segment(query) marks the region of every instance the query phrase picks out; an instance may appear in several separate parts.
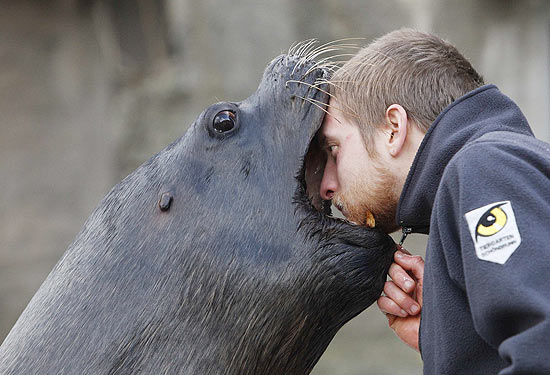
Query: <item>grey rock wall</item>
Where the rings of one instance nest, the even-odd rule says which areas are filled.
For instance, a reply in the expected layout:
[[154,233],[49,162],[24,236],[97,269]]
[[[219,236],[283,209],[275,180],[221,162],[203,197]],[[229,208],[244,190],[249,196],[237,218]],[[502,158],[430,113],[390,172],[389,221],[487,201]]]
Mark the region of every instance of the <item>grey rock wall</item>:
[[102,70],[98,48],[89,20],[80,18],[73,9],[49,6],[44,2],[4,2],[0,4],[0,256],[0,333],[4,336],[28,301],[77,232],[92,208],[106,192],[112,181],[112,135],[106,121],[108,83]]

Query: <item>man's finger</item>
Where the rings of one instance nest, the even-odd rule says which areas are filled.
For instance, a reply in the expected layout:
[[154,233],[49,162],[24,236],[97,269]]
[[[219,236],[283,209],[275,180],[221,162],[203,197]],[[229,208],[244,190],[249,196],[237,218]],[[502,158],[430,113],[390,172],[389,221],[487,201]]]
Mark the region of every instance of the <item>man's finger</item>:
[[401,289],[392,281],[385,282],[384,291],[385,295],[394,302],[402,309],[412,315],[417,315],[420,311],[420,305],[410,296]]
[[406,271],[411,271],[416,278],[418,283],[422,284],[423,279],[424,265],[424,260],[419,256],[415,256],[404,254],[403,252],[397,251],[394,257],[394,261]]
[[407,312],[397,305],[394,301],[389,298],[385,296],[381,296],[377,301],[378,308],[385,314],[389,314],[401,317],[405,317],[408,316]]
[[416,285],[415,282],[407,272],[399,265],[393,262],[388,273],[391,278],[394,282],[396,284],[403,290],[407,293],[411,293],[414,289]]
[[400,245],[398,243],[397,245],[397,250],[398,250],[408,255],[411,255],[411,253]]

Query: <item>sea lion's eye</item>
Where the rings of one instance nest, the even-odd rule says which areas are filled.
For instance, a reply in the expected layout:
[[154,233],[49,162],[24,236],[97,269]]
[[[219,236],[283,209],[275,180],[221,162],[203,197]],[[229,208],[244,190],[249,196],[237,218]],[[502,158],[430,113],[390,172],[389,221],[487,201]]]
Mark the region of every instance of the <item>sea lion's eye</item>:
[[227,132],[231,130],[235,127],[236,122],[236,116],[234,112],[227,110],[219,112],[214,118],[213,123],[213,129],[218,133],[223,133]]

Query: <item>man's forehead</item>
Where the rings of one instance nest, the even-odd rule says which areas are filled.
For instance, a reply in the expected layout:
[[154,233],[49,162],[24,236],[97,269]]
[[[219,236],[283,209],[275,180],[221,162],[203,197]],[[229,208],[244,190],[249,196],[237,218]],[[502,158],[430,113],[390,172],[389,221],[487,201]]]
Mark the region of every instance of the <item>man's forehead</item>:
[[320,133],[322,136],[327,137],[336,135],[342,131],[342,123],[345,121],[341,111],[334,108],[329,108],[324,118]]

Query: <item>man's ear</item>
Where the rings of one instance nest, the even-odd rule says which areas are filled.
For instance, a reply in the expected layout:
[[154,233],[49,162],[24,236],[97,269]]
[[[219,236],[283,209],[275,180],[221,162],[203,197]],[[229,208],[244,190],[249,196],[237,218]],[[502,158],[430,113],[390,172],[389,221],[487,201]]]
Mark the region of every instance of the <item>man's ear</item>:
[[387,140],[386,145],[391,156],[395,157],[399,155],[403,148],[407,137],[408,123],[408,118],[405,110],[400,104],[391,104],[386,110],[385,117],[387,129],[389,129],[389,134]]

